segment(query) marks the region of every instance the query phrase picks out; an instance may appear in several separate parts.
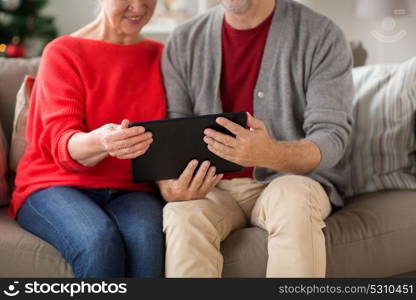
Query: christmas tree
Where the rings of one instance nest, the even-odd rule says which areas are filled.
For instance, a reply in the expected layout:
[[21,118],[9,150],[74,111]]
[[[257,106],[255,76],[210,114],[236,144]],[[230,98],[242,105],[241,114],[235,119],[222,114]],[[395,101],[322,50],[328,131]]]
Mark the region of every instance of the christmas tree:
[[27,56],[26,48],[35,47],[35,51],[32,50],[32,55],[40,55],[43,48],[46,44],[57,36],[57,32],[54,23],[54,18],[47,16],[40,15],[40,11],[48,2],[48,0],[0,0],[0,56],[13,57],[20,57]]

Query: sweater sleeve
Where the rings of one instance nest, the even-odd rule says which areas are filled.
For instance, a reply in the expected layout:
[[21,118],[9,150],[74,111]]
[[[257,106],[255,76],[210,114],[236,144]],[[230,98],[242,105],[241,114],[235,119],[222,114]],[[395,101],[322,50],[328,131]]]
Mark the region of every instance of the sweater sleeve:
[[352,100],[353,96],[352,65],[352,56],[343,33],[334,23],[329,22],[313,54],[311,70],[307,86],[306,96],[307,102],[304,118],[304,130],[306,134],[306,139],[315,143],[319,148],[321,152],[321,161],[318,167],[315,171],[326,170],[335,166],[342,159],[347,148],[352,130]]
[[181,51],[177,48],[176,36],[181,33],[174,32],[172,35],[165,48],[162,59],[162,70],[165,90],[167,98],[168,114],[170,118],[177,118],[191,116],[193,113],[192,102],[187,87],[188,85],[185,79],[185,67],[182,65],[185,63],[185,59],[180,59]]
[[36,97],[37,101],[37,108],[39,112],[42,124],[42,131],[38,140],[39,146],[43,154],[52,158],[59,167],[69,172],[81,172],[91,169],[80,164],[73,159],[68,150],[68,142],[73,135],[79,132],[86,132],[85,119],[85,93],[84,88],[79,71],[79,65],[75,56],[71,50],[60,44],[56,40],[48,45],[44,52],[37,79],[38,88]]

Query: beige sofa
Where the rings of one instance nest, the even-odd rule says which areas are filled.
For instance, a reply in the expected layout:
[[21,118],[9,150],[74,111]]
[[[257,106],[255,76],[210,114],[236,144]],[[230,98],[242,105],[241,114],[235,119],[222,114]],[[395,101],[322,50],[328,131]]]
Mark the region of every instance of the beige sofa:
[[[416,276],[416,191],[401,190],[375,193],[348,200],[345,207],[335,212],[327,219],[325,232],[327,248],[327,276],[332,277],[377,277]],[[19,227],[17,223],[7,216],[7,208],[3,207],[0,211],[0,277],[73,277],[71,268],[64,260],[55,248]],[[225,260],[223,275],[227,277],[264,277],[267,263],[267,233],[258,228],[252,227],[233,232],[221,245]],[[0,119],[9,141],[11,134],[16,92],[26,74],[35,74],[39,60],[8,59],[0,58]]]

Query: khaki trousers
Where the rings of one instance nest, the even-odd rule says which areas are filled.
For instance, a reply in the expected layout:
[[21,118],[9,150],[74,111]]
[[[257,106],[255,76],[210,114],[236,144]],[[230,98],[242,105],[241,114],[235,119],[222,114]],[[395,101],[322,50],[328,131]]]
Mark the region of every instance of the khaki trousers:
[[331,206],[326,192],[318,182],[308,177],[288,175],[276,179],[267,185],[256,182],[250,179],[243,179],[223,180],[207,195],[206,199],[182,202],[168,203],[164,209],[164,231],[166,235],[166,277],[222,277],[223,259],[220,250],[220,244],[232,231],[252,225],[258,226],[268,232],[268,250],[267,277],[325,277],[326,267],[326,257],[325,240],[322,230],[325,226],[324,220],[331,213]]

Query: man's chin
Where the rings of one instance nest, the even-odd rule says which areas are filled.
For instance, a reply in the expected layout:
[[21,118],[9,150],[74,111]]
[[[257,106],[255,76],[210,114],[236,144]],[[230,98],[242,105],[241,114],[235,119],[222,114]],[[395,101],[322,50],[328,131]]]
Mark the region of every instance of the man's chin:
[[230,13],[237,14],[242,14],[246,13],[249,9],[252,3],[251,4],[251,0],[220,0],[221,3],[225,10]]

